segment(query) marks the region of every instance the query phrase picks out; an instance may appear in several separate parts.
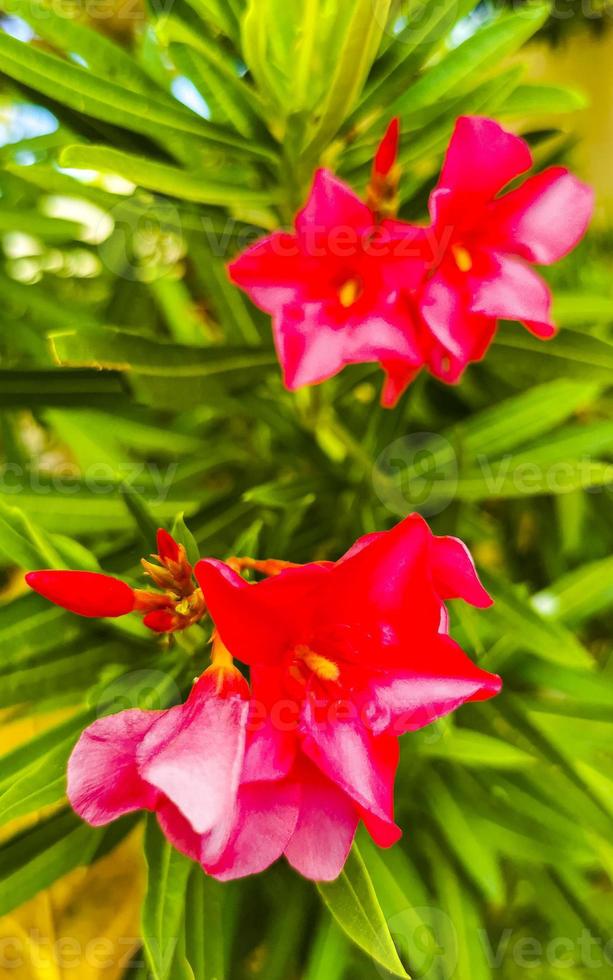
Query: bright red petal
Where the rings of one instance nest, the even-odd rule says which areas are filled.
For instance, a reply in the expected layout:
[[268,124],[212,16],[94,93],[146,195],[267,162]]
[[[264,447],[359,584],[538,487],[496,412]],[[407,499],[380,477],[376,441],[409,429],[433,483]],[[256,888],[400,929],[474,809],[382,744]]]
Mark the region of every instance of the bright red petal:
[[127,584],[116,578],[98,573],[66,570],[52,571],[43,570],[31,572],[26,575],[26,581],[32,589],[53,603],[76,614],[87,617],[118,617],[133,611],[135,604],[134,592]]
[[449,189],[455,198],[465,197],[467,206],[476,201],[485,201],[492,198],[512,180],[532,166],[532,157],[527,142],[507,131],[492,119],[476,116],[465,116],[458,119],[450,141],[437,187]]
[[340,716],[340,710],[347,709],[347,714],[355,706],[348,702],[339,707],[339,715],[334,718],[333,709],[323,711],[310,699],[305,702],[303,717],[304,733],[302,748],[305,753],[323,773],[343,790],[365,811],[381,823],[393,826],[393,785],[398,759],[398,740],[387,736],[374,736],[365,726],[355,709],[355,717],[344,720]]
[[404,657],[407,644],[414,645],[437,631],[440,619],[440,601],[431,585],[429,555],[431,531],[419,515],[412,514],[390,530],[370,541],[368,545],[335,565],[319,598],[318,635],[323,638],[333,634],[341,641],[343,627],[349,642],[357,642],[361,638],[357,652],[362,665],[367,668],[368,649],[372,650],[373,664],[395,663]]
[[297,642],[304,628],[303,621],[309,618],[312,605],[311,595],[329,571],[318,565],[307,565],[286,570],[273,578],[254,584],[249,584],[222,562],[210,559],[200,561],[196,566],[195,573],[203,592],[205,602],[222,640],[234,656],[245,663],[273,664],[281,659],[286,651]]
[[427,647],[413,653],[412,660],[404,670],[376,677],[370,685],[362,706],[363,717],[368,718],[369,725],[374,733],[386,731],[398,735],[423,728],[454,710],[467,701],[485,700],[499,693],[502,681],[498,676],[482,670],[469,659],[455,642],[446,636],[440,635]]
[[478,608],[487,608],[492,604],[492,600],[480,582],[471,554],[465,544],[457,538],[432,536],[432,572],[436,589],[443,600],[461,598]]
[[286,304],[301,300],[309,277],[308,273],[311,266],[306,258],[301,252],[296,236],[282,232],[277,232],[257,242],[242,253],[228,266],[228,272],[231,280],[243,289],[255,304],[270,314],[278,313]]
[[330,244],[330,233],[336,236],[340,230],[359,233],[371,229],[374,224],[373,215],[368,207],[350,187],[326,169],[320,169],[316,172],[308,201],[296,217],[296,229],[300,242],[302,251],[307,255],[319,254],[322,247]]

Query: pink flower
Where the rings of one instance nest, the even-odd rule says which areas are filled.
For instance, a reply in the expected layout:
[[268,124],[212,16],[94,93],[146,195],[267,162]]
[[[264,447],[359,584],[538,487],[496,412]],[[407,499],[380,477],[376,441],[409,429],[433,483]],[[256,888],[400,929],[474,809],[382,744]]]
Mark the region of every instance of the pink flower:
[[[424,361],[436,376],[450,383],[457,380],[468,363],[482,358],[493,337],[498,319],[518,320],[539,338],[550,338],[555,331],[551,316],[551,291],[529,263],[548,265],[564,257],[584,235],[593,209],[593,191],[562,167],[551,167],[502,195],[507,185],[532,167],[533,160],[527,143],[488,118],[462,117],[457,120],[437,186],[430,197],[431,226],[425,230],[395,222],[395,233],[404,234],[415,250],[429,259],[430,271],[414,298]],[[385,363],[390,377],[386,394],[389,402],[399,395],[416,373],[414,366],[399,358]]]
[[290,390],[320,382],[338,373],[347,363],[380,362],[396,357],[417,366],[421,361],[409,308],[400,291],[417,285],[423,274],[424,262],[420,257],[403,257],[401,244],[392,241],[379,217],[385,212],[385,195],[397,143],[397,126],[392,125],[379,150],[373,176],[371,207],[361,201],[355,192],[326,169],[317,170],[307,203],[296,217],[294,233],[275,232],[250,247],[228,266],[231,280],[245,290],[254,303],[272,316],[274,338],[286,385]]
[[91,618],[117,618],[134,611],[143,613],[143,623],[154,632],[164,633],[182,630],[199,621],[206,615],[201,593],[193,579],[193,573],[183,545],[177,543],[167,531],[159,529],[157,533],[157,554],[153,556],[155,563],[142,559],[143,568],[160,591],[155,592],[133,588],[115,577],[88,571],[56,570],[42,570],[29,572],[25,577],[27,584],[35,591],[53,603],[75,614]]
[[206,868],[215,864],[226,849],[235,824],[238,788],[243,763],[249,691],[247,684],[236,668],[214,666],[206,671],[194,686],[186,703],[161,711],[126,710],[116,715],[100,718],[84,731],[71,756],[68,767],[68,798],[75,811],[91,825],[100,826],[132,811],[143,809],[155,812],[163,832],[181,850],[187,851]]
[[[242,784],[252,797],[244,804],[245,824],[237,826],[238,839],[255,816],[258,837],[264,833],[270,843],[269,862],[284,853],[292,865],[309,878],[332,879],[341,871],[360,818],[378,844],[389,847],[401,834],[393,819],[393,786],[398,754],[398,734],[423,727],[467,701],[491,697],[500,690],[500,678],[476,667],[448,635],[445,600],[458,596],[482,608],[491,602],[479,581],[468,551],[458,539],[434,537],[421,517],[413,515],[388,532],[363,537],[340,561],[289,568],[269,579],[250,585],[224,563],[212,560],[200,561],[195,570],[221,639],[234,656],[251,666],[252,706]],[[265,800],[279,800],[283,812],[268,816]],[[248,850],[238,842],[233,859],[245,860]],[[213,873],[224,874],[233,870],[218,867]]]

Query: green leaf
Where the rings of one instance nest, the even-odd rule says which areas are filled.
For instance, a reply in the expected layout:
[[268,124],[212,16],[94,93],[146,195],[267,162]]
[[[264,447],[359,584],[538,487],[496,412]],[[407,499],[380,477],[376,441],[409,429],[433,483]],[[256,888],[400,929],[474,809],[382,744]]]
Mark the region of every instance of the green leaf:
[[172,536],[178,543],[183,545],[186,551],[189,562],[194,566],[198,561],[200,557],[200,553],[199,548],[194,536],[187,526],[185,522],[183,513],[179,513],[175,518],[170,532]]
[[189,880],[185,903],[185,957],[192,971],[194,980],[223,980],[227,975],[224,963],[224,927],[223,912],[224,886],[214,879],[204,874],[199,866],[193,868]]
[[588,563],[570,572],[545,589],[534,595],[531,600],[532,604],[543,617],[559,619],[571,626],[576,625],[610,607],[613,600],[613,558],[608,557],[599,561]]
[[64,812],[3,843],[0,847],[0,915],[5,915],[48,887],[59,878],[75,868],[90,863],[103,843],[106,830],[90,827],[70,812]]
[[93,74],[80,66],[69,63],[0,32],[0,51],[3,72],[20,83],[25,84],[77,111],[101,120],[147,136],[153,133],[158,141],[168,140],[171,146],[183,148],[194,143],[188,137],[198,137],[202,144],[274,161],[274,153],[253,141],[247,141],[220,127],[214,126],[178,104],[169,106],[165,100],[128,90],[119,85]]
[[461,728],[454,727],[444,731],[437,740],[426,740],[419,748],[420,755],[454,761],[466,766],[479,768],[488,767],[503,769],[523,768],[534,763],[534,757],[512,745],[500,739],[479,732]]
[[62,364],[80,366],[94,366],[108,370],[135,371],[142,375],[167,376],[171,378],[211,377],[235,371],[253,372],[259,368],[267,368],[276,363],[276,358],[271,350],[257,350],[253,348],[233,348],[219,347],[202,349],[159,343],[113,327],[95,332],[75,331],[51,334],[50,338],[57,361]]
[[577,637],[560,623],[545,619],[534,610],[533,606],[518,593],[517,589],[503,581],[500,576],[483,575],[485,586],[495,597],[495,603],[488,611],[487,616],[512,637],[520,648],[526,649],[537,656],[552,663],[573,667],[593,668],[594,660]]
[[459,802],[453,790],[453,785],[431,770],[428,775],[427,793],[432,807],[432,814],[448,844],[466,874],[482,893],[485,899],[499,904],[504,901],[505,885],[496,856],[480,838],[471,823],[470,816]]
[[525,370],[534,381],[545,380],[549,377],[583,379],[594,383],[609,384],[613,366],[613,344],[589,335],[566,329],[550,341],[544,342],[515,326],[501,330],[488,355],[488,366],[503,365],[508,378],[510,364],[519,377]]
[[329,81],[326,97],[319,111],[318,120],[314,130],[307,134],[308,141],[303,154],[310,159],[316,159],[323,148],[338,131],[356,103],[371,67],[387,21],[391,0],[382,0],[373,7],[372,0],[355,0],[351,12],[351,17],[345,29],[335,40],[340,43],[336,53],[334,74]]
[[230,208],[248,208],[265,207],[274,202],[274,193],[231,184],[204,180],[186,170],[155,162],[149,159],[105,146],[87,145],[68,145],[61,151],[60,162],[63,167],[93,170],[108,174],[116,174],[143,188],[184,200]]
[[18,508],[0,501],[0,551],[11,562],[26,570],[34,570],[40,568],[65,568],[64,562],[48,537]]
[[84,405],[91,407],[115,408],[126,399],[128,389],[120,373],[102,373],[92,370],[68,370],[47,369],[25,370],[6,369],[0,371],[0,407],[17,408],[42,405],[51,406],[75,407]]
[[567,113],[579,110],[586,107],[587,99],[581,91],[567,86],[526,84],[520,85],[509,95],[499,113],[502,116],[524,116],[540,113]]
[[376,895],[366,866],[355,843],[343,870],[337,880],[327,883],[318,883],[317,887],[320,894],[333,916],[352,941],[394,976],[401,977],[408,976],[400,961]]
[[390,115],[407,110],[413,113],[422,107],[434,104],[451,92],[455,92],[474,77],[476,73],[499,63],[501,59],[516,49],[541,27],[550,14],[550,4],[533,4],[514,13],[501,15],[492,23],[486,25],[431,67],[395,101],[386,109]]
[[159,828],[155,816],[147,816],[144,847],[148,871],[148,886],[142,910],[142,928],[145,952],[154,980],[170,980],[183,920],[186,892],[193,863],[175,849],[166,839]]

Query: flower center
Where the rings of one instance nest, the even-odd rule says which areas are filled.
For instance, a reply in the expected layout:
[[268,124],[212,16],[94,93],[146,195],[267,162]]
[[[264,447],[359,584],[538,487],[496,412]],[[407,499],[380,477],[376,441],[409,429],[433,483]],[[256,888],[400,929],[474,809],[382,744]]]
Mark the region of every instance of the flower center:
[[313,651],[308,646],[302,645],[298,645],[295,651],[297,657],[322,681],[337,681],[340,675],[340,671],[338,665],[331,660]]
[[359,277],[355,276],[348,279],[342,284],[338,290],[339,301],[344,308],[349,308],[356,302],[363,290],[363,283]]
[[462,245],[458,244],[453,244],[451,247],[452,253],[458,268],[461,272],[469,272],[472,268],[473,265],[472,258],[469,251]]

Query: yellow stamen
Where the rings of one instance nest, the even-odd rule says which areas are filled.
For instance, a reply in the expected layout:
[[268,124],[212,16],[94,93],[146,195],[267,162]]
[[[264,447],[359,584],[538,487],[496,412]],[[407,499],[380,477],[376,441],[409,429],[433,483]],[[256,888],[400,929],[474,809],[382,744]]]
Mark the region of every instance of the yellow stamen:
[[340,675],[339,667],[334,662],[304,646],[300,646],[296,650],[297,655],[303,660],[306,665],[320,680],[329,681],[337,681]]
[[345,308],[351,307],[355,302],[362,291],[362,287],[358,278],[352,278],[344,282],[338,292],[340,303]]
[[452,252],[458,269],[462,272],[467,272],[471,270],[473,265],[471,256],[468,250],[463,245],[454,244],[452,247]]

